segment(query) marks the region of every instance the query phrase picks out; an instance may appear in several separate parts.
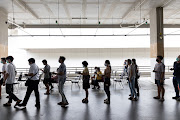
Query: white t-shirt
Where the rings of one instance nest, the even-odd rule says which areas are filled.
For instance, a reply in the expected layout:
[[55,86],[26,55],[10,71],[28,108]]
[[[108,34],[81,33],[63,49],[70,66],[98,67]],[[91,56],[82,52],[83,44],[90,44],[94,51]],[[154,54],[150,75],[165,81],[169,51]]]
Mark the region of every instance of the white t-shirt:
[[8,84],[13,84],[15,80],[15,73],[16,69],[14,65],[11,63],[10,62],[7,66],[7,71],[5,72],[9,74],[9,75],[5,83]]
[[162,73],[166,72],[165,71],[165,65],[162,63],[156,63],[154,70],[156,71],[155,74],[155,79],[158,80],[162,80],[160,79],[164,80],[165,76],[162,77],[164,78],[161,78],[162,76],[161,77]]
[[[30,78],[32,80],[39,80],[39,67],[34,63],[30,65],[29,73],[34,73],[32,74],[36,76],[33,76],[32,79],[30,75],[28,78]],[[37,75],[35,75],[35,74],[36,74]]]
[[[2,68],[2,72],[8,71],[7,70],[7,65],[9,64],[3,64]],[[4,78],[4,74],[2,74],[1,78]]]

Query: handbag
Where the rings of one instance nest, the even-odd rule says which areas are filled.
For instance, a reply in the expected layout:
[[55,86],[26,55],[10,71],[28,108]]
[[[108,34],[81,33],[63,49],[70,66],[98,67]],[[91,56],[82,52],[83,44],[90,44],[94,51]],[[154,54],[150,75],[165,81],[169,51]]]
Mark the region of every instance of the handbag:
[[31,84],[31,80],[39,71],[37,73],[30,78],[29,77],[25,83],[25,86],[30,86]]

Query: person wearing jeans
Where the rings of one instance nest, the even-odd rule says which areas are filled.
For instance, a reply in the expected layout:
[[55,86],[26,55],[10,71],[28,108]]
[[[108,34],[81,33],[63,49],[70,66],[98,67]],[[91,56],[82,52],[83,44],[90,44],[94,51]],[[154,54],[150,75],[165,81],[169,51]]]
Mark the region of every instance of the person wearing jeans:
[[7,103],[3,104],[5,107],[11,106],[12,100],[16,101],[16,102],[15,106],[19,104],[21,101],[21,100],[14,95],[13,90],[13,84],[15,80],[15,73],[16,69],[13,63],[12,63],[14,59],[12,56],[8,56],[6,59],[6,61],[10,64],[8,64],[6,73],[4,79],[3,83],[4,87],[6,84],[6,92],[9,96],[9,99]]
[[30,66],[29,73],[24,75],[27,76],[29,78],[29,82],[27,88],[26,94],[24,99],[22,103],[17,106],[24,106],[24,108],[27,104],[29,99],[32,92],[33,91],[34,91],[36,99],[36,101],[35,108],[36,106],[39,110],[40,106],[40,100],[38,87],[39,83],[39,67],[35,64],[35,60],[34,58],[30,58],[28,61]]
[[58,73],[55,74],[58,76],[59,86],[59,93],[61,94],[62,100],[62,101],[58,103],[56,104],[63,106],[61,107],[66,107],[64,106],[69,105],[68,101],[67,100],[63,90],[65,81],[66,81],[66,64],[65,66],[64,62],[66,58],[62,56],[60,56],[59,61],[59,63],[61,63],[60,67],[59,65]]
[[129,58],[128,61],[128,72],[129,84],[131,95],[132,96],[128,99],[131,100],[135,101],[139,100],[137,99],[137,95],[135,89],[135,81],[136,73],[135,68],[135,64],[131,64],[131,60]]

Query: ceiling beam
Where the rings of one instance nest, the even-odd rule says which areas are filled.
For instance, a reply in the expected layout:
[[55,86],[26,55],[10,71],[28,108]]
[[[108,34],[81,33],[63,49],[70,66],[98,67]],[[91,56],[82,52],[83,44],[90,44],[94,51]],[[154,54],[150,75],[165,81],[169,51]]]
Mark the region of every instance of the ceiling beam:
[[99,14],[99,18],[102,18],[103,16],[103,14],[107,5],[108,0],[104,0],[102,4],[101,9]]
[[[86,13],[87,7],[87,0],[83,0],[82,5],[82,18],[87,18],[86,17]],[[84,19],[83,22],[83,24],[86,24],[86,20]]]
[[65,11],[67,16],[69,19],[70,23],[72,23],[72,19],[67,5],[66,2],[66,0],[61,0]]
[[122,18],[123,20],[126,19],[131,15],[132,11],[134,11],[138,9],[138,8],[144,4],[145,4],[145,2],[149,1],[147,0],[137,0],[139,1],[135,2],[135,4],[133,4],[129,10],[124,14]]
[[14,4],[16,5],[25,12],[27,12],[33,16],[34,18],[39,19],[38,15],[33,12],[23,1],[19,0],[13,0]]
[[43,1],[45,0],[40,0],[45,7],[48,11],[49,13],[49,17],[51,15],[55,17],[54,13],[52,11],[46,3],[46,2]]

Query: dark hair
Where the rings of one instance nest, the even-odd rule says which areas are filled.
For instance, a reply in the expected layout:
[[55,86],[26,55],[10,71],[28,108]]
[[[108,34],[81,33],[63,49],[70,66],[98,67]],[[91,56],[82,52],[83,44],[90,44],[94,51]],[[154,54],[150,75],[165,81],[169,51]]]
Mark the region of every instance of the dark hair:
[[93,68],[95,69],[99,68],[97,67]]
[[64,62],[66,59],[64,56],[60,56],[60,59]]
[[43,59],[45,60],[42,60],[43,63],[47,64],[47,60]]
[[31,61],[31,63],[35,63],[35,59],[33,58],[31,58],[28,60],[30,64]]
[[134,63],[135,65],[136,63],[136,59],[132,59],[132,60]]
[[163,57],[161,56],[156,56],[161,60],[163,60]]
[[104,62],[109,65],[111,71],[111,67],[110,62],[111,61],[107,60]]
[[82,63],[86,68],[88,66],[88,62],[87,61],[83,61]]
[[128,58],[128,62],[130,65],[132,61],[129,59]]
[[0,59],[6,62],[6,58],[2,58]]
[[100,71],[100,67],[97,67],[97,70]]
[[8,56],[7,58],[6,56],[6,60],[10,60],[12,63],[14,59],[12,56]]

